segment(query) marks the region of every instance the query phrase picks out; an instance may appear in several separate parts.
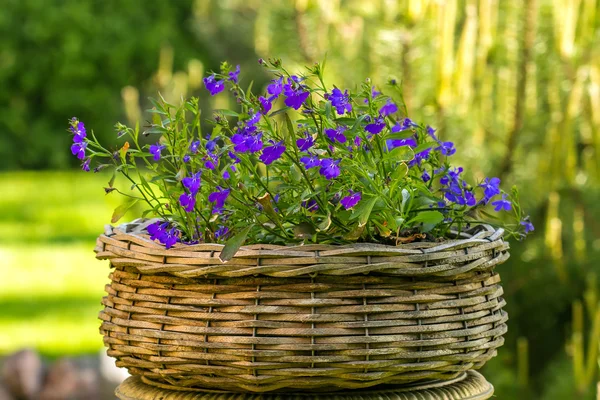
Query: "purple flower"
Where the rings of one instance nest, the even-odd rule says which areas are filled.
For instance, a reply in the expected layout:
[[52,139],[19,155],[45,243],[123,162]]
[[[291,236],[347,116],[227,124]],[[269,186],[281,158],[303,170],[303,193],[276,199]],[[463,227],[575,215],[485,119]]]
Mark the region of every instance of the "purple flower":
[[86,172],[88,172],[90,171],[90,167],[91,157],[88,157],[82,164],[82,170]]
[[257,135],[251,136],[246,140],[246,145],[247,145],[250,152],[253,153],[260,151],[263,147],[262,137],[262,133],[258,133]]
[[235,133],[243,136],[249,136],[253,135],[257,133],[258,129],[255,125],[249,125],[247,124],[247,120],[246,123],[239,123],[239,126]]
[[511,203],[510,201],[506,199],[506,194],[502,194],[502,199],[495,201],[491,203],[494,207],[494,210],[498,212],[503,210],[508,211],[512,210],[511,209]]
[[340,202],[345,209],[347,210],[356,206],[361,199],[361,192],[354,192],[351,190],[349,190],[350,195],[343,197]]
[[493,197],[501,193],[499,186],[500,184],[500,179],[496,177],[491,178],[486,178],[483,183],[478,185],[484,189],[484,202],[486,203]]
[[391,129],[391,133],[395,133],[409,129],[416,126],[416,125],[411,119],[407,118],[406,118],[401,122],[403,123],[397,122]]
[[214,170],[217,168],[218,164],[218,158],[213,156],[209,155],[204,164],[205,168],[209,169],[210,170]]
[[314,145],[315,141],[313,137],[306,132],[305,134],[305,138],[297,139],[296,144],[300,151],[306,151]]
[[181,206],[184,207],[185,211],[189,213],[193,211],[195,206],[196,200],[195,198],[196,194],[195,192],[191,193],[184,193],[180,195],[179,200]]
[[169,223],[165,222],[157,221],[147,227],[147,230],[150,235],[150,240],[159,240],[159,242],[165,245],[168,250],[171,247],[177,242],[181,232],[174,227],[169,230]]
[[520,223],[524,228],[525,234],[527,234],[531,232],[535,229],[533,224],[529,221],[529,216],[526,216]]
[[234,150],[238,152],[250,152],[254,153],[260,151],[263,146],[262,137],[262,133],[260,132],[255,135],[250,135],[234,134],[231,139],[232,143],[234,143]]
[[329,180],[336,178],[340,175],[340,171],[339,164],[341,160],[323,159],[320,163],[320,167],[319,173]]
[[340,125],[335,129],[325,129],[325,133],[330,140],[335,143],[336,141],[341,143],[345,143],[347,139],[346,138],[344,134],[346,127]]
[[188,154],[184,155],[184,156],[182,160],[184,163],[188,163],[189,162],[191,158],[189,154]]
[[181,232],[174,227],[169,230],[165,231],[159,239],[160,242],[165,245],[166,249],[168,249],[175,245],[179,238]]
[[283,153],[285,152],[286,148],[282,141],[276,143],[272,141],[270,141],[273,145],[264,148],[262,153],[259,158],[264,164],[269,165],[274,161],[280,158]]
[[452,183],[447,190],[445,194],[445,198],[451,202],[455,203],[459,205],[475,206],[477,202],[473,193],[467,190],[463,190],[458,184]]
[[453,142],[448,141],[446,142],[439,142],[440,146],[435,149],[435,150],[440,151],[443,155],[450,156],[454,154],[455,154],[456,150],[454,146]]
[[300,158],[300,162],[304,164],[306,169],[310,169],[311,168],[320,166],[320,161],[317,156],[305,156]]
[[428,159],[430,155],[431,151],[431,148],[430,148],[415,154],[415,156],[408,164],[409,167],[412,167],[416,165],[420,165],[422,161],[424,161]]
[[215,77],[215,73],[210,76],[203,79],[206,88],[213,97],[215,95],[224,90],[224,81],[222,80],[217,81]]
[[336,111],[339,115],[344,115],[347,111],[348,113],[352,111],[352,106],[350,103],[348,92],[347,89],[343,94],[339,88],[334,88],[331,94],[325,94],[325,98],[331,101],[332,106],[335,107]]
[[280,79],[275,79],[270,82],[272,83],[267,86],[267,91],[271,96],[269,97],[269,101],[273,101],[275,99],[280,95],[283,90],[283,77],[278,78]]
[[249,110],[249,117],[245,122],[247,129],[250,128],[254,128],[254,130],[251,130],[247,132],[252,132],[256,129],[255,125],[260,121],[261,115],[260,113],[256,112],[256,114],[253,110]]
[[424,182],[428,182],[431,178],[431,177],[428,173],[426,169],[425,171],[423,171],[421,178],[423,181]]
[[149,153],[153,155],[153,160],[155,161],[159,161],[161,157],[161,153],[164,148],[167,147],[164,145],[160,145],[158,142],[157,144],[151,145],[150,145],[149,149]]
[[221,238],[225,239],[228,236],[229,232],[229,228],[221,225],[215,232],[214,234],[216,239],[220,239]]
[[152,240],[156,240],[164,231],[168,226],[168,222],[164,222],[158,221],[147,227],[147,230],[150,235],[150,239]]
[[190,145],[189,150],[192,154],[196,154],[197,153],[200,146],[200,141],[193,141]]
[[78,142],[74,143],[71,147],[72,154],[76,156],[77,156],[78,159],[83,160],[85,157],[85,151],[87,146],[87,142],[81,141],[83,142]]
[[222,189],[221,187],[217,186],[217,191],[213,192],[208,196],[208,200],[211,202],[215,203],[215,207],[219,209],[223,208],[225,202],[230,193],[230,189]]
[[286,83],[283,88],[283,92],[285,97],[284,104],[297,110],[301,107],[304,102],[309,96],[310,92],[306,90],[306,86],[299,83],[301,79],[296,76],[291,76]]
[[362,143],[362,139],[358,136],[356,136],[354,140],[354,146],[359,147],[361,144]]
[[464,196],[466,205],[471,207],[476,205],[477,203],[476,199],[474,195],[471,191],[465,190],[465,192]]
[[[375,87],[373,86],[371,89],[371,94],[372,98],[375,98],[381,94],[381,92],[376,91]],[[368,99],[366,98],[364,101],[364,103],[368,103]]]
[[183,178],[182,181],[182,185],[189,190],[190,193],[196,194],[198,191],[200,187],[201,183],[201,171],[198,171],[198,172],[188,177]]
[[436,130],[430,126],[428,125],[426,128],[426,130],[427,134],[431,137],[436,141],[438,141],[438,140],[435,134]]
[[[440,183],[443,185],[448,185],[451,183],[459,183],[459,177],[462,172],[463,172],[463,168],[461,167],[457,167],[459,168],[452,168],[448,170],[444,176],[440,179]],[[433,172],[436,174],[438,174],[444,172],[444,168],[441,168]]]
[[225,170],[222,175],[225,180],[228,180],[230,177],[230,175],[229,171]]
[[[86,137],[86,129],[83,122],[78,121],[75,119],[74,119],[70,128],[71,132],[74,134],[73,138],[73,142],[75,143],[79,143],[83,142]],[[77,122],[75,125],[75,121]]]
[[206,150],[211,153],[214,153],[215,150],[217,145],[216,140],[217,139],[215,139],[207,141],[205,146]]
[[397,147],[406,146],[412,147],[416,147],[417,145],[417,141],[413,138],[408,138],[404,139],[390,139],[386,140],[386,144],[389,151]]
[[307,201],[306,200],[302,201],[301,205],[309,211],[314,212],[318,210],[319,208],[318,203],[313,199],[311,199]]
[[237,164],[241,162],[241,159],[238,157],[233,152],[229,151],[228,154],[231,159],[232,159],[235,164]]
[[396,104],[392,102],[392,100],[388,98],[386,104],[382,106],[379,112],[383,117],[396,113],[398,110],[398,108]]
[[385,127],[385,123],[384,119],[380,116],[379,116],[371,123],[366,125],[364,130],[372,134],[377,134],[381,132]]
[[265,115],[271,110],[272,106],[271,102],[269,100],[262,96],[261,95],[258,99],[261,107],[261,112],[264,116]]
[[240,66],[241,65],[237,65],[235,71],[229,72],[229,80],[237,84],[239,80]]

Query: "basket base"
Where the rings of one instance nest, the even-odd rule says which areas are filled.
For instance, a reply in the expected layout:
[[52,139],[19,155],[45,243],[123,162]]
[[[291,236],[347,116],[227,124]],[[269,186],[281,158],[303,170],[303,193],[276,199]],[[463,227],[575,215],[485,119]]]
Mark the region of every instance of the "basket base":
[[127,379],[116,389],[115,394],[120,400],[335,400],[376,400],[384,398],[390,400],[480,400],[489,399],[493,394],[494,388],[479,372],[469,371],[458,379],[446,382],[409,387],[392,387],[355,390],[327,393],[303,393],[299,392],[283,393],[233,393],[209,391],[176,391],[164,389],[149,385],[143,382],[140,377],[134,376]]

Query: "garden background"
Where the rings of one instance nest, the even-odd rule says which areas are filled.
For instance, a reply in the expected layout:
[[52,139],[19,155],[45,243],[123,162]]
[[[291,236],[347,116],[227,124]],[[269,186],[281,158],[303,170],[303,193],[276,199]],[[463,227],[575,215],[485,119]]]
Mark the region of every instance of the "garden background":
[[222,60],[241,65],[244,82],[262,90],[269,79],[256,59],[280,56],[292,70],[327,57],[326,82],[344,88],[368,78],[382,88],[390,77],[402,82],[411,118],[434,126],[445,140],[455,141],[458,152],[454,157],[477,177],[498,176],[508,185],[517,184],[537,230],[525,243],[512,243],[512,258],[500,268],[510,318],[506,344],[484,370],[500,399],[593,399],[598,378],[598,347],[600,335],[599,281],[600,225],[600,0],[205,0],[152,1],[132,0],[3,0],[0,21],[0,267],[0,356],[30,345],[50,359],[65,355],[97,354],[103,346],[96,318],[108,273],[107,263],[94,260],[93,245],[120,199],[103,191],[109,176],[82,172],[69,150],[68,118],[77,116],[106,143],[117,143],[114,122],[145,125],[148,97],[160,93],[174,103],[182,96],[197,95],[207,108],[227,108],[229,100],[225,92],[212,99],[201,86],[204,72],[217,69]]

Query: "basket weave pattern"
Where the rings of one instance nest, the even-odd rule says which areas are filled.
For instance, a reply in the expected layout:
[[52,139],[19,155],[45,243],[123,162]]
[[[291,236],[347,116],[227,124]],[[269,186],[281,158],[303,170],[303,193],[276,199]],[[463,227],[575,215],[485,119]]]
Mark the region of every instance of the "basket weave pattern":
[[108,228],[98,239],[96,250],[98,259],[109,259],[113,270],[103,303],[101,332],[109,355],[115,357],[118,365],[141,377],[147,383],[175,388],[229,390],[261,392],[293,389],[320,390],[364,388],[380,384],[404,384],[439,379],[453,379],[465,371],[481,367],[503,343],[507,317],[499,277],[493,268],[508,258],[508,245],[502,238],[503,231],[481,226],[442,243],[421,242],[395,246],[357,244],[344,246],[312,245],[289,247],[270,245],[243,246],[231,261],[223,264],[218,257],[222,244],[178,245],[168,250],[151,240],[144,232],[148,222]]

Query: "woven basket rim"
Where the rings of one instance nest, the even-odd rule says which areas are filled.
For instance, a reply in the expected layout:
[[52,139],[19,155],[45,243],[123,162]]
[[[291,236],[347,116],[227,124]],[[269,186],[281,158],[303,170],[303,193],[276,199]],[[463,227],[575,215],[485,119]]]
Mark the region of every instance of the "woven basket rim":
[[488,225],[479,225],[457,235],[458,239],[451,239],[440,243],[432,242],[415,242],[396,246],[368,243],[356,243],[345,245],[314,244],[289,246],[260,244],[242,246],[230,260],[224,261],[219,258],[224,244],[197,244],[193,245],[177,244],[169,249],[151,239],[145,230],[152,220],[135,223],[125,224],[115,228],[107,224],[105,233],[99,236],[94,250],[98,259],[109,259],[112,265],[125,265],[137,268],[140,273],[167,273],[184,278],[199,276],[239,277],[246,276],[267,275],[272,277],[287,278],[302,276],[333,275],[388,274],[399,277],[459,275],[472,270],[484,270],[504,261],[509,257],[509,244],[503,240],[503,229],[495,229]]
[[[505,232],[503,228],[495,228],[488,224],[478,224],[460,233],[452,229],[448,238],[440,238],[444,241],[422,241],[392,245],[369,242],[358,242],[346,244],[298,244],[280,245],[264,243],[247,244],[240,247],[239,251],[250,250],[290,250],[311,252],[336,249],[361,250],[365,251],[370,250],[416,250],[414,254],[433,253],[457,248],[455,244],[478,243],[487,243],[503,239]],[[117,226],[105,225],[104,233],[99,235],[108,237],[128,235],[137,237],[144,242],[143,245],[162,249],[167,252],[175,253],[182,250],[189,251],[219,251],[223,248],[224,244],[211,243],[187,244],[179,242],[168,250],[161,244],[151,239],[146,230],[147,226],[159,220],[155,218],[151,219],[140,218],[135,220],[121,224]]]

